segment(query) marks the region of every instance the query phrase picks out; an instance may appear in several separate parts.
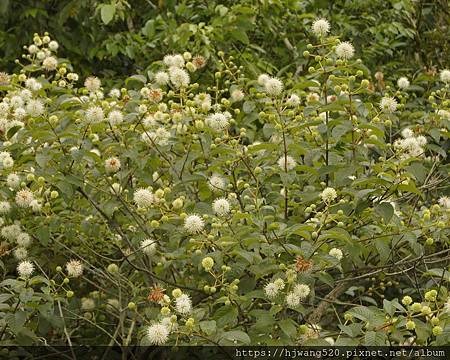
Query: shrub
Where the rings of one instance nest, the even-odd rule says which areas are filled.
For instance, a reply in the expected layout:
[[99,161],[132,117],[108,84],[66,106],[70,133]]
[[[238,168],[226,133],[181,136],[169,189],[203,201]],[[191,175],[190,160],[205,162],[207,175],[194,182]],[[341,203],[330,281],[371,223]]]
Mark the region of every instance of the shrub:
[[211,76],[204,74],[205,58],[189,53],[166,55],[148,76],[135,75],[127,79],[125,88],[104,90],[101,79],[91,76],[82,81],[66,60],[57,58],[58,44],[47,35],[36,35],[25,57],[30,62],[16,75],[1,74],[2,185],[0,210],[4,278],[1,312],[2,341],[20,344],[50,344],[222,344],[295,344],[324,345],[445,344],[449,323],[448,270],[448,225],[449,221],[448,174],[445,145],[449,135],[449,70],[442,69],[438,75],[409,76],[397,85],[386,84],[379,72],[374,83],[351,43],[326,33],[326,19],[313,25],[314,44],[309,44],[302,56],[309,62],[308,75],[300,79],[278,78],[265,74],[249,79],[231,56],[218,52],[219,63]]

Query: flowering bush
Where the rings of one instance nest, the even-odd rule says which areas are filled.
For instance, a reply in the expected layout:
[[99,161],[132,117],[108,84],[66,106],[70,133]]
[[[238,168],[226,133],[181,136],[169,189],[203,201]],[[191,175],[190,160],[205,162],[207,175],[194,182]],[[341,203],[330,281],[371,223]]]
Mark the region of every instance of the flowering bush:
[[416,75],[398,79],[398,84],[387,84],[379,71],[373,80],[350,41],[339,41],[325,18],[314,22],[311,31],[316,40],[303,54],[309,63],[308,76],[295,81],[262,74],[255,79],[246,77],[233,58],[218,52],[220,61],[210,83],[198,81],[207,64],[204,56],[188,53],[169,55],[153,65],[149,76],[131,75],[123,88],[103,89],[101,80],[94,75],[82,80],[66,60],[57,58],[58,43],[47,35],[35,35],[19,74],[1,74],[0,128],[1,132],[1,247],[3,276],[0,315],[1,342],[11,344],[39,344],[182,345],[283,344],[324,345],[445,344],[449,333],[448,254],[449,236],[448,159],[450,70],[442,69],[438,76]]

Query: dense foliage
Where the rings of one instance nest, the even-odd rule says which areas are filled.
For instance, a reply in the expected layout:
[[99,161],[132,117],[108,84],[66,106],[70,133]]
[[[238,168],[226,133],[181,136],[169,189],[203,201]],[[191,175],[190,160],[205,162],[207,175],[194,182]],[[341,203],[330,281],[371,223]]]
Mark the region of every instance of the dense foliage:
[[[432,42],[412,48],[408,39],[400,46],[364,43],[369,31],[378,36],[387,30],[368,26],[353,41],[348,32],[365,24],[343,10],[368,8],[368,2],[337,2],[327,10],[334,23],[307,12],[319,7],[319,2],[288,2],[286,19],[280,2],[241,2],[237,5],[158,2],[158,6],[145,2],[157,15],[140,24],[155,38],[155,49],[166,35],[166,46],[149,53],[145,32],[131,32],[126,2],[117,1],[113,9],[97,4],[100,18],[83,16],[106,43],[130,35],[136,61],[127,69],[115,70],[123,59],[109,53],[75,56],[75,65],[65,58],[76,39],[53,40],[48,33],[35,34],[13,74],[0,73],[0,227],[1,245],[0,344],[6,344],[279,345],[446,345],[450,334],[449,251],[450,194],[448,152],[450,121],[450,72],[444,63],[445,46],[438,46],[428,53],[422,52]],[[167,25],[174,37],[157,30],[174,16],[198,21],[218,13],[213,21],[242,24],[212,27],[217,30],[183,39],[180,27]],[[96,56],[107,59],[105,73],[137,71],[123,80],[123,87],[109,87],[120,79],[82,75],[94,69]],[[398,0],[381,12],[392,17],[416,9],[416,3]],[[423,64],[437,68],[413,73],[414,64],[405,61],[415,48]],[[113,38],[101,21],[108,24],[126,22],[128,27]],[[62,30],[64,22],[51,22],[57,39],[73,35]],[[97,2],[66,2],[84,12]],[[257,39],[277,43],[279,48],[257,43]],[[296,25],[282,36],[279,26]],[[268,17],[254,15],[263,10],[279,16]],[[183,16],[168,12],[171,7],[185,11]],[[134,6],[129,16],[144,17]],[[10,2],[4,12],[21,5]],[[420,37],[434,36],[422,31]]]
[[33,32],[50,31],[62,45],[61,56],[69,58],[83,75],[95,74],[109,76],[113,74],[125,77],[131,73],[145,72],[150,64],[173,52],[183,52],[187,49],[211,59],[213,64],[217,59],[217,51],[221,50],[235,57],[238,64],[245,66],[245,71],[254,75],[262,71],[274,74],[278,72],[305,75],[309,62],[300,55],[312,39],[309,29],[316,16],[324,16],[332,22],[336,32],[347,38],[352,38],[358,54],[372,70],[385,70],[389,75],[394,69],[401,73],[414,73],[425,67],[428,71],[448,67],[450,56],[448,40],[450,33],[450,10],[447,0],[337,0],[333,1],[315,0],[265,0],[215,1],[192,0],[188,1],[162,0],[157,1],[139,0],[128,1],[124,0],[101,1],[95,0],[31,0],[17,1],[3,0],[0,5],[0,55],[0,67],[12,70],[14,60],[20,52],[20,46],[27,42]]

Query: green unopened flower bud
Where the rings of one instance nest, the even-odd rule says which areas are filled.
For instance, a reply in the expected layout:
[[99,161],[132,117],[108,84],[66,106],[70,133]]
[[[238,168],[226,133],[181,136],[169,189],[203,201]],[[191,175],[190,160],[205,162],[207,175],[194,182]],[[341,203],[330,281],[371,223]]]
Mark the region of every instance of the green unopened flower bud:
[[409,330],[414,330],[416,326],[414,322],[415,321],[410,320],[408,322],[407,320],[406,327]]
[[364,87],[368,87],[369,85],[369,80],[365,79],[364,78],[361,82],[361,86]]
[[170,313],[171,312],[170,308],[166,307],[162,307],[160,311],[160,313],[164,316],[168,316]]
[[182,295],[182,293],[181,289],[177,288],[176,290],[175,288],[172,292],[172,296],[175,298],[177,298]]
[[70,290],[66,292],[66,297],[68,298],[72,298],[74,296],[74,292]]
[[118,265],[113,263],[108,265],[107,270],[110,273],[118,273],[119,269]]
[[56,199],[59,195],[58,191],[53,190],[52,192],[51,190],[50,196],[52,199]]
[[443,332],[443,330],[441,326],[434,326],[432,330],[434,336],[437,336],[442,334]]
[[64,278],[63,282],[64,284],[68,284],[70,282],[69,278]]
[[404,296],[402,300],[402,303],[407,306],[408,304],[409,306],[412,302],[413,301],[411,297],[409,296]]
[[136,309],[137,307],[135,303],[133,302],[129,302],[127,306],[128,309],[132,311]]
[[417,312],[415,313],[421,312],[422,308],[422,305],[421,304],[416,302],[417,303],[413,303],[411,306],[412,311]]

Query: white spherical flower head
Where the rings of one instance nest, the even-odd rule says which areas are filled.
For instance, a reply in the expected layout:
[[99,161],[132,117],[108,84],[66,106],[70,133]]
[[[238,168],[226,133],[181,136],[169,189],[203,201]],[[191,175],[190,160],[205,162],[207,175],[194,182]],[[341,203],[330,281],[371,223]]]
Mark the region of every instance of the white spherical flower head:
[[13,167],[14,163],[14,160],[10,157],[8,157],[4,159],[2,163],[3,167],[3,168],[7,169]]
[[269,80],[271,77],[269,75],[265,74],[261,74],[260,76],[259,74],[257,81],[259,85],[264,86],[267,80]]
[[409,87],[410,85],[410,84],[409,80],[405,77],[402,77],[398,79],[397,84],[400,89],[405,89]]
[[160,71],[156,73],[154,77],[155,82],[159,85],[167,85],[169,82],[169,75],[166,73],[168,72]]
[[50,71],[52,71],[56,69],[58,64],[58,62],[56,58],[52,56],[45,58],[42,63],[43,66],[45,70]]
[[190,77],[188,73],[183,69],[178,68],[173,66],[169,70],[169,76],[170,80],[175,88],[179,88],[186,87],[189,85],[190,81]]
[[338,58],[342,59],[347,60],[351,59],[354,55],[355,50],[352,44],[348,42],[343,42],[338,45],[337,46],[335,51]]
[[42,88],[42,84],[39,82],[34,78],[28,78],[25,82],[25,84],[26,88],[30,90],[35,92],[40,90]]
[[27,260],[24,260],[19,263],[17,267],[17,271],[19,275],[20,276],[24,278],[29,278],[32,274],[33,273],[35,268],[33,263]]
[[406,139],[407,138],[409,138],[414,137],[414,133],[410,128],[407,128],[403,129],[401,133],[402,137]]
[[22,189],[17,192],[15,198],[16,204],[20,207],[25,208],[30,206],[30,203],[34,200],[34,196],[32,192],[30,190],[26,189]]
[[442,69],[440,73],[440,80],[445,83],[450,83],[450,70],[446,69]]
[[327,187],[322,191],[320,195],[322,199],[325,203],[330,203],[337,198],[337,193],[335,189],[330,187]]
[[298,284],[296,285],[295,286],[293,292],[298,295],[300,299],[304,299],[310,294],[310,290],[311,291],[309,286],[305,284]]
[[264,83],[264,87],[265,91],[268,95],[273,96],[275,97],[280,95],[282,93],[283,89],[283,84],[279,79],[271,77]]
[[99,123],[103,121],[104,119],[104,114],[103,109],[99,106],[91,106],[86,110],[85,115],[87,121],[93,123]]
[[6,214],[10,212],[11,208],[11,206],[9,202],[7,201],[1,201],[0,204],[0,214]]
[[108,158],[110,159],[105,160],[105,170],[110,173],[116,172],[120,170],[121,164],[121,163],[119,159],[115,157]]
[[155,199],[154,195],[151,191],[147,189],[142,188],[137,190],[136,190],[133,197],[135,204],[139,207],[146,208],[144,207],[149,207],[154,203]]
[[446,196],[442,196],[438,201],[439,205],[445,208],[446,209],[450,209],[450,198]]
[[169,330],[165,325],[161,324],[155,324],[150,326],[149,326],[146,332],[146,337],[150,344],[153,345],[161,345],[165,344],[168,340],[169,334]]
[[28,252],[26,248],[21,247],[17,247],[14,251],[14,256],[18,261],[23,260],[27,258],[28,256]]
[[239,89],[236,89],[231,92],[231,100],[234,102],[238,102],[243,100],[244,99],[244,95],[243,91]]
[[184,222],[184,226],[185,230],[189,233],[194,234],[198,233],[202,231],[204,227],[204,221],[199,215],[193,214],[186,217]]
[[209,127],[215,131],[221,131],[226,129],[229,125],[229,121],[227,117],[224,113],[214,113],[216,114],[212,114],[206,118],[206,123]]
[[398,104],[396,99],[392,97],[383,97],[380,102],[380,108],[383,112],[388,113],[392,113],[396,111]]
[[215,214],[221,217],[223,217],[229,214],[230,212],[230,205],[229,201],[224,198],[219,198],[214,201],[212,207]]
[[286,102],[288,106],[295,107],[299,105],[300,103],[300,97],[298,95],[294,94],[292,94],[287,100]]
[[96,307],[95,300],[91,298],[82,298],[81,301],[81,309],[85,311],[93,311],[95,308]]
[[84,268],[82,263],[78,260],[73,259],[66,263],[66,269],[68,276],[73,277],[80,277],[83,273]]
[[22,247],[26,248],[30,246],[31,242],[31,236],[24,232],[21,232],[21,233],[17,235],[16,241],[19,246]]
[[330,24],[327,19],[321,18],[316,20],[315,20],[312,25],[312,30],[316,36],[323,36],[327,35],[330,29]]
[[329,255],[339,260],[340,261],[343,257],[343,253],[340,249],[336,248],[333,248],[329,251]]
[[89,77],[85,79],[84,86],[91,92],[95,92],[99,90],[101,86],[101,82],[99,78],[92,76]]
[[59,47],[59,45],[57,41],[53,40],[49,42],[48,46],[50,50],[56,52]]
[[190,298],[187,294],[183,294],[176,298],[175,302],[175,306],[178,313],[185,315],[191,313],[192,309],[192,302]]
[[116,99],[120,98],[121,95],[121,91],[119,89],[115,88],[114,88],[110,90],[109,95],[112,98]]
[[287,294],[286,298],[286,302],[289,307],[294,308],[300,305],[300,301],[301,301],[300,297],[294,292],[291,292]]
[[156,250],[157,242],[151,239],[144,239],[140,244],[140,248],[146,255],[151,256],[155,254]]
[[417,143],[421,146],[425,146],[427,143],[427,138],[425,136],[421,135],[417,136],[416,139]]
[[122,123],[123,121],[123,113],[117,110],[112,110],[108,115],[108,121],[111,125],[112,126],[116,126]]
[[271,299],[275,298],[278,294],[279,293],[279,289],[278,287],[275,283],[271,282],[264,287],[264,289],[265,293],[268,298]]
[[13,173],[10,173],[12,174],[9,174],[6,181],[8,186],[9,187],[13,189],[17,189],[20,185],[20,178],[17,174]]
[[226,187],[226,183],[224,179],[220,176],[216,174],[215,174],[211,176],[208,182],[208,185],[210,189],[214,192],[216,192],[225,190]]
[[284,171],[289,171],[295,168],[297,164],[295,160],[290,156],[286,156],[286,158],[284,155],[279,158],[278,162],[277,162],[279,167]]
[[45,111],[43,102],[41,100],[37,99],[30,99],[27,104],[25,108],[26,112],[31,116],[33,117],[37,117],[41,116],[44,112]]
[[16,239],[21,232],[21,230],[20,226],[16,224],[11,224],[13,225],[6,226],[1,229],[1,234],[5,239],[10,240],[12,241]]

